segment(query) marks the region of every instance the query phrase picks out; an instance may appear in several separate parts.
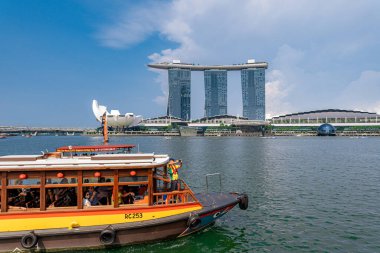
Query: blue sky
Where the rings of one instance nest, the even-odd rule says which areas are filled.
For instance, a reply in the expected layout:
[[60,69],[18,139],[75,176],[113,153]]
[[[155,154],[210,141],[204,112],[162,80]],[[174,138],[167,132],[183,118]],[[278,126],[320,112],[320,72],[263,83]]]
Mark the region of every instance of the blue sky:
[[[380,23],[380,1],[353,1],[333,0],[328,2],[292,0],[280,1],[271,0],[233,1],[133,1],[22,1],[2,0],[0,4],[0,125],[57,126],[92,127],[97,126],[91,110],[91,102],[94,98],[111,109],[118,109],[122,112],[131,112],[148,117],[162,115],[166,112],[167,72],[147,70],[146,64],[177,59],[187,62],[206,64],[220,64],[241,63],[250,58],[268,62],[270,67],[267,71],[267,113],[271,115],[309,110],[330,108],[366,110],[380,113],[380,35],[378,27]],[[240,77],[238,72],[228,72],[229,85],[228,104],[230,114],[241,114],[241,96]],[[204,96],[202,73],[192,73],[192,118],[203,117]]]

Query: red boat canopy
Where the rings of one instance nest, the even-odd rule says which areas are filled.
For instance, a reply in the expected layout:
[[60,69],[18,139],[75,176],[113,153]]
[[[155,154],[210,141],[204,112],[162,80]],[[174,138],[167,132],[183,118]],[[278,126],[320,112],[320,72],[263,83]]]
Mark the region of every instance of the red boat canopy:
[[68,146],[60,147],[55,150],[58,152],[93,152],[112,151],[124,149],[129,149],[129,150],[135,147],[135,145],[99,145],[97,146]]

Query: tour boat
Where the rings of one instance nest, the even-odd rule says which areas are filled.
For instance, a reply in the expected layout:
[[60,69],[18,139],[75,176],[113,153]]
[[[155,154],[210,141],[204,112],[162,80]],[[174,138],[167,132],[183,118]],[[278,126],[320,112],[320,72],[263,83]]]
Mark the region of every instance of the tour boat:
[[248,208],[248,198],[246,194],[232,193],[206,193],[194,194],[184,181],[180,180],[176,189],[170,191],[170,183],[167,166],[170,159],[168,155],[149,153],[131,153],[132,145],[105,145],[103,146],[71,146],[58,148],[55,152],[45,153],[38,155],[14,155],[0,156],[0,172],[1,176],[0,187],[0,252],[32,251],[55,251],[91,248],[104,248],[177,238],[191,234],[212,225],[221,217],[237,205],[244,210]]

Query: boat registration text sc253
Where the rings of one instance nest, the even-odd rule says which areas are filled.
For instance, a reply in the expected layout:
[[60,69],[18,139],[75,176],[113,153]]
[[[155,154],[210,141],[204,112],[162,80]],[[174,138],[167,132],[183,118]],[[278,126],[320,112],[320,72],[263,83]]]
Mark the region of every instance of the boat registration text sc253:
[[130,214],[125,214],[125,219],[138,219],[143,218],[143,213],[128,213]]

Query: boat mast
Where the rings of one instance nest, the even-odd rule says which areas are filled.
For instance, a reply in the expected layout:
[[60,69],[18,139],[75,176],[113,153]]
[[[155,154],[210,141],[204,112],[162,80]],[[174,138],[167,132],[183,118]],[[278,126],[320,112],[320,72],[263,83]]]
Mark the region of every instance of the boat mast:
[[103,139],[104,143],[108,143],[109,141],[108,135],[108,131],[107,120],[106,113],[104,113],[102,117],[102,121],[103,133]]

